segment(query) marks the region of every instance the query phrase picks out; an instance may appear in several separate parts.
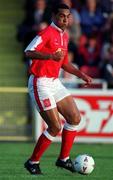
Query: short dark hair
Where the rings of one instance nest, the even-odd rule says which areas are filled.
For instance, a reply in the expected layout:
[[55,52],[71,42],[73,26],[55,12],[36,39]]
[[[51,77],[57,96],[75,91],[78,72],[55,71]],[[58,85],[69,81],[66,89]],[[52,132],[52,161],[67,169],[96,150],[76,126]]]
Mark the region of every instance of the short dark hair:
[[57,4],[57,5],[53,7],[53,13],[56,14],[59,12],[59,9],[69,9],[70,11],[70,7],[68,5],[61,3],[59,4]]

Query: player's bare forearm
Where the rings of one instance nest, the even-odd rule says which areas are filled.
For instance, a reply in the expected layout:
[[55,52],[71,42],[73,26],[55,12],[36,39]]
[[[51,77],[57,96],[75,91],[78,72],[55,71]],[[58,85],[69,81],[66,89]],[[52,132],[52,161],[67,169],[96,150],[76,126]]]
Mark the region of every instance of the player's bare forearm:
[[35,51],[31,51],[29,50],[25,52],[25,56],[28,58],[33,59],[41,59],[39,60],[44,59],[48,59],[46,60],[51,59],[51,55],[49,54],[44,53]]
[[69,73],[74,75],[80,78],[86,82],[87,84],[88,85],[92,83],[92,78],[80,71],[77,67],[73,66],[73,64],[69,63],[68,64],[64,64],[62,67],[63,69]]
[[84,76],[82,72],[76,67],[74,66],[70,63],[63,65],[62,68],[69,73],[73,74],[78,77],[82,79]]
[[60,53],[59,51],[49,54],[35,51],[31,51],[29,50],[25,52],[25,56],[30,59],[33,59],[38,60],[36,59],[41,60],[47,60],[51,59],[55,61],[59,61],[63,59],[64,57],[64,55],[62,51]]

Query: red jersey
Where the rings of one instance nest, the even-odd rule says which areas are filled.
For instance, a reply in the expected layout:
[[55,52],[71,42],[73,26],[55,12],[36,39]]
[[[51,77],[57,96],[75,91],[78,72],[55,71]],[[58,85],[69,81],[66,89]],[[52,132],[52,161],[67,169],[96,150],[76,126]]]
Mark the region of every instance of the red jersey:
[[54,23],[50,23],[52,24],[49,26],[44,30],[39,33],[28,46],[25,50],[25,52],[28,50],[33,50],[41,52],[48,53],[48,54],[56,52],[59,48],[63,50],[65,54],[65,56],[63,60],[61,60],[58,62],[52,59],[46,60],[41,59],[41,60],[36,59],[32,61],[30,68],[30,73],[33,74],[38,77],[52,77],[57,78],[59,74],[59,71],[62,65],[68,63],[67,51],[68,45],[68,36],[66,32],[61,30],[61,29],[57,27]]

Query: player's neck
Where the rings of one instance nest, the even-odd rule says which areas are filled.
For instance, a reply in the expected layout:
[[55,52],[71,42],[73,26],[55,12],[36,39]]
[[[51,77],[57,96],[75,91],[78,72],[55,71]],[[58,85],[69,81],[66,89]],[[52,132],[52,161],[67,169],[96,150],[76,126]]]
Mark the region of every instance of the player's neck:
[[53,21],[51,24],[51,25],[61,32],[64,32],[66,30],[64,29],[63,29],[57,25],[57,22]]

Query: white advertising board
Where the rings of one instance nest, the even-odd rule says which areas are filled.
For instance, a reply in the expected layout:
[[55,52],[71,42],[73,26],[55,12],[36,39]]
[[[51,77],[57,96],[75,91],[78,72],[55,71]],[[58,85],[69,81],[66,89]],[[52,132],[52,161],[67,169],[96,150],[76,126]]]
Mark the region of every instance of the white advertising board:
[[[102,91],[100,90],[70,90],[71,93],[80,111],[82,119],[80,124],[79,126],[78,133],[76,141],[79,142],[94,143],[113,143],[113,92],[109,90]],[[38,113],[37,111],[35,114],[36,125],[35,123],[35,139],[37,139],[46,127],[45,123],[44,122]],[[56,136],[55,141],[60,141],[61,139],[61,133],[59,133],[57,137]],[[65,121],[61,115],[61,118],[62,128]]]

